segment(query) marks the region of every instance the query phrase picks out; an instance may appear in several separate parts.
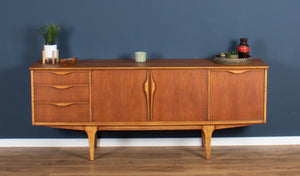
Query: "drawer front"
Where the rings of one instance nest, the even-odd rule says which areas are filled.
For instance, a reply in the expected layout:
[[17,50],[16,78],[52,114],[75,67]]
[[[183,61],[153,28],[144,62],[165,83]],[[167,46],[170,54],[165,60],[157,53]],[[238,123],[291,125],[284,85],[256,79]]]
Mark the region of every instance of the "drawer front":
[[36,85],[40,85],[59,84],[67,85],[70,84],[88,84],[89,82],[89,72],[87,71],[35,71],[33,75],[34,79],[34,84]]
[[43,104],[35,103],[35,110],[34,115],[35,113],[34,120],[36,122],[89,122],[90,120],[89,105],[88,103],[84,104],[68,103],[63,103]]
[[89,100],[89,90],[88,85],[84,86],[74,86],[70,85],[68,86],[36,86],[34,91],[35,97],[35,101],[39,102],[43,101],[44,102],[73,102],[71,101],[78,102],[88,102]]

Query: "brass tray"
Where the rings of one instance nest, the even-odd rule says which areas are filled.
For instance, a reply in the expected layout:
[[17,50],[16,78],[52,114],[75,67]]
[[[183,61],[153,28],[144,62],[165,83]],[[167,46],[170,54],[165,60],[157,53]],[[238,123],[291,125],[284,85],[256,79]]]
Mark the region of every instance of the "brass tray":
[[215,62],[219,64],[234,65],[239,65],[250,64],[252,62],[252,58],[251,57],[247,58],[240,58],[236,59],[226,58],[215,57],[214,60]]

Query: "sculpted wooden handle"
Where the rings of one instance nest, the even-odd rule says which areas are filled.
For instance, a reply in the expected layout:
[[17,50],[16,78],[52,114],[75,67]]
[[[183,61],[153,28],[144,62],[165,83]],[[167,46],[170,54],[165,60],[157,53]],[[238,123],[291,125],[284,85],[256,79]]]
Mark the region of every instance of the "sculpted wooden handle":
[[73,72],[63,72],[59,71],[61,72],[52,72],[53,74],[60,75],[66,75],[71,73]]
[[147,115],[149,121],[150,119],[150,100],[149,89],[149,85],[150,79],[149,72],[147,72],[146,77],[146,81],[144,83],[144,89],[146,97],[147,111]]
[[240,74],[250,71],[248,70],[230,70],[226,72],[228,72],[234,74]]
[[156,84],[153,78],[152,72],[151,74],[151,81],[150,88],[151,86],[151,91],[150,96],[151,94],[150,101],[150,105],[151,113],[150,120],[152,120],[153,109],[153,105],[154,95],[156,88]]
[[59,89],[67,89],[72,87],[74,86],[51,86],[52,88]]
[[66,107],[71,105],[74,103],[51,103],[52,105],[60,107]]

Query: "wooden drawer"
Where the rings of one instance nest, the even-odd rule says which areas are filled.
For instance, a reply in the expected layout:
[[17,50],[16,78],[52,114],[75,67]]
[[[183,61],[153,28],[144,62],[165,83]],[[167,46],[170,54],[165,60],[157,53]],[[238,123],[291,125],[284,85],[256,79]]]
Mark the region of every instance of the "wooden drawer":
[[73,102],[71,101],[80,102],[88,102],[89,100],[89,90],[88,85],[76,86],[68,85],[70,86],[36,86],[34,91],[35,99],[34,101],[53,102]]
[[62,84],[66,85],[71,84],[88,84],[89,82],[89,72],[87,71],[36,71],[33,73],[34,85],[41,85]]
[[35,103],[34,120],[36,122],[88,122],[90,121],[89,104],[87,103],[80,104],[72,103],[61,103],[43,104]]

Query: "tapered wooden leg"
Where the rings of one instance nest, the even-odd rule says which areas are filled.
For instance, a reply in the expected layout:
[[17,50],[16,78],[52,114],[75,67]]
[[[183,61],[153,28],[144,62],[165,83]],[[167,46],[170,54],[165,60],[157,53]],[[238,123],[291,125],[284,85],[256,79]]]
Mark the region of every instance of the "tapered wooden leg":
[[97,148],[97,132],[96,130],[95,137],[94,148]]
[[201,135],[202,147],[205,147],[205,136],[203,130],[201,130]]
[[42,54],[42,63],[45,64],[46,62],[45,51],[43,49]]
[[206,159],[208,160],[210,159],[211,145],[211,140],[212,134],[214,130],[214,126],[212,125],[204,125],[202,129],[202,131],[204,135],[205,144],[206,154]]
[[96,136],[97,128],[96,126],[87,126],[86,125],[85,130],[88,136],[89,142],[89,146],[90,160],[92,161],[94,160],[94,156],[95,140]]

